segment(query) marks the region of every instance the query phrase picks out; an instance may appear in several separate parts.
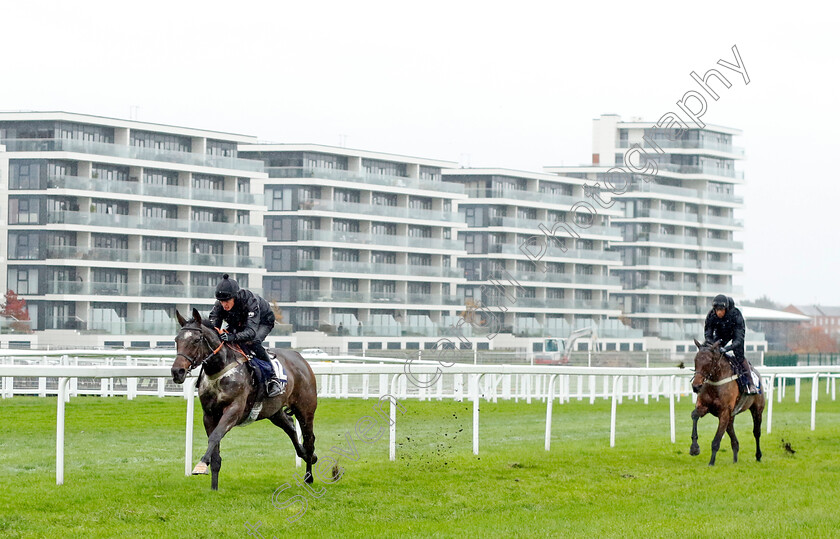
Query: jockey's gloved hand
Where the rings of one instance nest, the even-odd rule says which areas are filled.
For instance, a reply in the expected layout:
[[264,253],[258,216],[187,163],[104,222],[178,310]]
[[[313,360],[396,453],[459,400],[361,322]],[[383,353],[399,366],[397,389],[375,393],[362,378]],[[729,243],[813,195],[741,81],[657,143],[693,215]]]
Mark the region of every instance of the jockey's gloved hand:
[[731,345],[727,345],[723,347],[722,346],[721,350],[724,354],[729,352],[732,350]]
[[234,342],[236,338],[236,336],[235,332],[225,332],[220,335],[220,337],[221,341],[226,342]]

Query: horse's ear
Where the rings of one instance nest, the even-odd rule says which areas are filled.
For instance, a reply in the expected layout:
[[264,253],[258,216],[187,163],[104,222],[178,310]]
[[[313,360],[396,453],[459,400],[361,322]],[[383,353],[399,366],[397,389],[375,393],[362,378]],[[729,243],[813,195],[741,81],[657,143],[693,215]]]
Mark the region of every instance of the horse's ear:
[[201,325],[202,321],[201,315],[200,314],[195,307],[194,309],[193,307],[193,318],[194,320],[197,324]]
[[694,338],[694,342],[698,349],[699,349],[703,346],[695,339]]
[[178,311],[176,308],[176,317],[181,327],[183,327],[188,323]]
[[712,344],[712,348],[715,350],[717,350],[719,348],[722,341],[721,340],[717,340]]

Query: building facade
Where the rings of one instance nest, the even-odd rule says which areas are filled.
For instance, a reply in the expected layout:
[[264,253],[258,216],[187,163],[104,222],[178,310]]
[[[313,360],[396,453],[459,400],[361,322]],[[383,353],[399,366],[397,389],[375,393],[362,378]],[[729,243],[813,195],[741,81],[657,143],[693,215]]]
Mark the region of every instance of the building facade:
[[[605,115],[593,121],[593,165],[578,167],[546,167],[547,171],[585,179],[601,188],[604,200],[620,208],[623,214],[611,222],[620,230],[623,241],[611,244],[620,255],[622,264],[612,269],[621,279],[622,289],[616,296],[622,313],[637,329],[664,339],[687,340],[702,334],[702,319],[709,309],[713,297],[718,294],[739,297],[741,290],[732,281],[743,272],[743,267],[733,259],[744,247],[734,236],[743,229],[743,222],[735,217],[735,211],[743,207],[743,200],[736,192],[736,187],[743,184],[743,175],[734,164],[744,156],[743,150],[731,144],[739,130],[709,125],[702,129],[687,129],[680,133],[659,129],[652,123],[636,121],[624,122],[616,115]],[[655,163],[654,174],[629,174],[635,169],[643,169],[648,162]],[[630,161],[631,168],[625,164],[625,154]]]
[[262,250],[265,239],[262,228],[264,171],[261,164],[238,158],[237,144],[255,141],[254,137],[60,112],[0,113],[0,171],[3,181],[1,206],[7,209],[0,236],[7,258],[2,276],[4,290],[12,290],[27,301],[31,329],[39,333],[41,344],[60,343],[91,346],[170,343],[177,328],[173,311],[188,312],[192,305],[209,312],[216,284],[223,273],[232,273],[243,286],[260,289],[264,272]]
[[465,305],[488,306],[496,325],[504,332],[520,338],[568,338],[573,331],[587,331],[605,337],[611,349],[616,349],[617,339],[624,339],[625,348],[630,349],[629,338],[641,338],[641,331],[632,331],[618,321],[620,311],[610,295],[621,291],[620,279],[610,274],[610,268],[620,264],[619,253],[610,251],[610,243],[622,240],[619,231],[610,227],[610,219],[622,215],[617,209],[594,215],[582,210],[581,203],[586,201],[583,190],[585,180],[555,175],[500,169],[455,169],[444,171],[444,181],[463,186],[469,199],[458,205],[467,227],[458,234],[466,252],[457,262],[468,282],[460,286]]
[[269,178],[265,191],[267,208],[264,287],[267,299],[276,303],[296,332],[322,331],[331,337],[352,337],[349,348],[418,348],[434,342],[447,331],[464,302],[457,289],[465,280],[455,261],[464,251],[457,232],[466,227],[457,206],[467,198],[461,185],[443,182],[441,171],[455,163],[317,145],[267,144],[240,146],[240,155],[263,162]]

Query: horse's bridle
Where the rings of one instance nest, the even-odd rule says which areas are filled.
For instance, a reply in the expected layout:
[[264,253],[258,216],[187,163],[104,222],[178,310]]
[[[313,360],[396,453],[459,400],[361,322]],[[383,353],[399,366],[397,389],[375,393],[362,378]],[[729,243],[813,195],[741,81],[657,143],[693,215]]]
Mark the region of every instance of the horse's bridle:
[[188,375],[194,369],[198,367],[218,353],[224,345],[224,341],[221,341],[218,347],[214,349],[205,336],[202,329],[199,327],[200,337],[203,344],[207,346],[211,351],[208,355],[199,361],[187,355],[180,352],[176,354],[176,357],[183,357],[189,362],[190,366],[187,370],[186,374]]
[[701,386],[707,384],[713,386],[720,386],[730,382],[738,378],[738,374],[733,374],[732,376],[719,380],[715,381],[711,380],[711,376],[715,375],[721,368],[720,361],[723,360],[729,361],[725,353],[721,353],[718,357],[714,362],[714,367],[708,375],[704,377]]

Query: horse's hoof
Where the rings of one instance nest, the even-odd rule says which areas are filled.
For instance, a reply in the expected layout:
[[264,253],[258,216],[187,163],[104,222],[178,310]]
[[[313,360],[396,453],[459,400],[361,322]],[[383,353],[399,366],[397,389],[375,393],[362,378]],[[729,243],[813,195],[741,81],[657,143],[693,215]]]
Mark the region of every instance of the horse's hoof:
[[312,484],[314,480],[313,474],[307,472],[304,479],[305,483],[310,484]]
[[696,456],[700,454],[700,449],[701,448],[692,446],[689,453],[692,456]]
[[192,475],[206,475],[208,472],[208,465],[201,461],[197,463],[192,472]]

